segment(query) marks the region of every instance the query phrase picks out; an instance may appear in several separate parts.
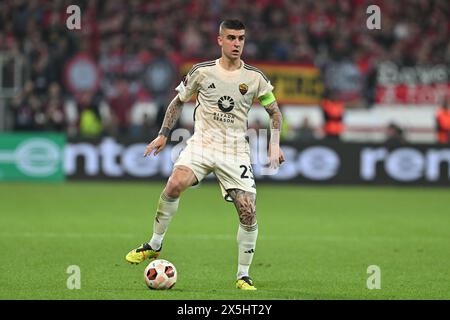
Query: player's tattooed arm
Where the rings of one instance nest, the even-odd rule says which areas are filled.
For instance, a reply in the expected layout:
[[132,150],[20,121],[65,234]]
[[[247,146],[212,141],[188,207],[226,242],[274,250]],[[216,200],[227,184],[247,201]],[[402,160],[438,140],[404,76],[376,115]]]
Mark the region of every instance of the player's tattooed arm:
[[178,120],[181,114],[183,103],[179,98],[178,94],[170,103],[166,111],[162,126],[160,133],[160,135],[164,135],[166,137],[168,136],[170,132],[173,128]]
[[256,222],[256,196],[254,193],[248,192],[238,189],[232,189],[227,191],[233,200],[235,206],[237,210],[239,217],[240,223],[245,226],[253,226]]
[[157,137],[152,141],[148,145],[144,153],[144,157],[150,154],[154,150],[155,157],[165,146],[167,142],[167,139],[171,131],[175,125],[181,114],[183,103],[177,95],[170,103],[166,111],[165,117],[163,121],[162,127]]
[[276,101],[273,101],[273,102],[266,106],[265,107],[266,110],[270,117],[270,127],[271,133],[270,144],[274,144],[279,145],[280,139],[280,133],[282,122],[282,114],[280,110]]

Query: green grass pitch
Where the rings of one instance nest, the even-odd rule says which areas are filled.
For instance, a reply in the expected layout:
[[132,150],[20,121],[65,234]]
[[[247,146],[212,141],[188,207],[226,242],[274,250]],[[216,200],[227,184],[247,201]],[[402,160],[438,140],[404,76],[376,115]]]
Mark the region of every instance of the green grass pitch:
[[[260,184],[258,188],[257,211],[259,226],[259,237],[251,270],[258,292],[242,292],[234,288],[237,257],[236,236],[238,221],[234,206],[222,200],[218,185],[213,183],[190,189],[183,195],[178,212],[169,228],[161,257],[174,263],[178,271],[178,282],[171,291],[154,291],[147,289],[143,281],[143,271],[146,265],[128,265],[124,259],[125,253],[150,238],[157,199],[163,187],[162,183],[71,183],[61,184],[0,183],[0,299],[247,299],[450,299],[450,190],[437,188],[323,187]],[[67,267],[75,264],[81,268],[81,290],[67,290]],[[381,289],[369,290],[366,286],[369,265],[378,265],[381,270]]]

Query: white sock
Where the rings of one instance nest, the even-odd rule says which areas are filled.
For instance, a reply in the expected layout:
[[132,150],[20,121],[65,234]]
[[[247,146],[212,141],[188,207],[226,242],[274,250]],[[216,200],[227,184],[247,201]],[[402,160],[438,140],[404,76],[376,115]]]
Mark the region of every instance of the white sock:
[[249,276],[249,265],[245,265],[239,264],[238,265],[237,279],[240,279],[245,276]]
[[155,250],[161,249],[160,248],[166,232],[174,214],[175,214],[178,208],[179,198],[171,198],[162,193],[159,200],[155,217],[154,222],[153,231],[153,235],[148,244]]
[[159,250],[161,247],[162,242],[165,234],[159,235],[161,234],[153,233],[153,235],[150,241],[149,242],[150,247],[155,250]]
[[239,251],[238,258],[238,263],[237,280],[245,276],[249,276],[249,269],[252,262],[253,256],[255,251],[256,243],[258,232],[258,226],[256,222],[253,226],[247,226],[240,224],[237,235],[237,239]]

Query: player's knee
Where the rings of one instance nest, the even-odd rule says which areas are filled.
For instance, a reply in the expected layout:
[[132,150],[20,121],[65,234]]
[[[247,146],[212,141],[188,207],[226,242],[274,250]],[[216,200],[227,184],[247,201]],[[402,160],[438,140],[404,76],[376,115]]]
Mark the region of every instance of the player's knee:
[[181,189],[181,185],[179,180],[175,178],[170,178],[167,183],[166,185],[165,192],[166,195],[172,198],[178,198],[180,195],[182,191]]
[[238,205],[239,216],[240,222],[242,225],[249,226],[256,224],[256,209],[254,205],[252,203],[240,202]]
[[178,176],[171,176],[168,181],[165,190],[166,195],[172,198],[178,198],[181,194],[186,188],[185,184],[186,184],[183,178]]
[[256,214],[257,213],[245,212],[240,214],[240,221],[241,225],[248,226],[252,226],[256,224],[257,223]]

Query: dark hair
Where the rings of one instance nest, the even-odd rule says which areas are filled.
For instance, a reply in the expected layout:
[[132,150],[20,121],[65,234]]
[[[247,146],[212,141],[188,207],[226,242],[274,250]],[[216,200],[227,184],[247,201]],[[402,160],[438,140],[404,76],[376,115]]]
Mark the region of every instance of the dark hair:
[[224,29],[241,30],[245,30],[245,26],[240,20],[234,19],[229,19],[222,21],[219,28],[219,32]]

